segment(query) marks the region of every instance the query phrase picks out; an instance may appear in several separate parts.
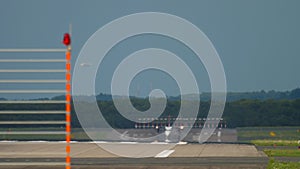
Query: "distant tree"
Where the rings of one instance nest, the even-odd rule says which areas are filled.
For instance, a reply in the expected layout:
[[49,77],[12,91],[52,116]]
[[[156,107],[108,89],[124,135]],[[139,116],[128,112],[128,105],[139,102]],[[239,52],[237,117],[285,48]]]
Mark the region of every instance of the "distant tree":
[[299,99],[300,97],[300,88],[295,88],[297,89],[292,90],[289,96],[291,100],[292,99]]

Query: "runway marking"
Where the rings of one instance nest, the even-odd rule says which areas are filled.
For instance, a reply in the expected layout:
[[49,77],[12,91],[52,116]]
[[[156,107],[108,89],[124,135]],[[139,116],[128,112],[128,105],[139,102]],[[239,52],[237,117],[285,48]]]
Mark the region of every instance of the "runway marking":
[[118,142],[121,144],[137,144],[137,142]]
[[188,142],[183,142],[181,141],[176,144],[178,145],[186,145],[187,143]]
[[82,142],[85,143],[110,143],[106,141],[93,141],[91,142]]
[[165,150],[161,152],[156,155],[155,158],[166,158],[167,157],[175,151],[176,150]]
[[155,141],[157,142],[152,142],[149,144],[167,144],[169,143],[163,142],[159,142]]
[[122,139],[124,139],[125,138],[127,133],[128,133],[127,129],[125,132],[124,131],[120,137]]

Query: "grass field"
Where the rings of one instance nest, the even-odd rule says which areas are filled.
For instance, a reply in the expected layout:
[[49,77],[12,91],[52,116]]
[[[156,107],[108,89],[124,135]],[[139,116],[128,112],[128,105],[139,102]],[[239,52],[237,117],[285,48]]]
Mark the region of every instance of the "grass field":
[[[267,148],[263,150],[270,158],[270,160],[267,169],[300,169],[300,150],[296,147],[300,146],[298,142],[300,139],[300,127],[246,127],[242,128],[237,128],[238,137],[238,141],[241,142],[253,143],[257,146],[267,146],[274,147],[274,149]],[[287,162],[277,161],[272,157],[299,157],[299,162]],[[280,149],[280,146],[289,147],[284,149]]]
[[297,127],[249,127],[237,128],[238,137],[238,141],[245,142],[250,142],[254,140],[299,140],[300,138],[300,126],[295,126]]
[[266,149],[264,150],[265,154],[266,154],[270,157],[299,157],[299,162],[300,160],[300,150],[296,149]]
[[269,162],[267,169],[300,169],[300,162],[280,162],[276,161],[273,159],[272,158]]
[[251,143],[255,144],[257,146],[299,146],[298,141],[296,140],[252,140]]

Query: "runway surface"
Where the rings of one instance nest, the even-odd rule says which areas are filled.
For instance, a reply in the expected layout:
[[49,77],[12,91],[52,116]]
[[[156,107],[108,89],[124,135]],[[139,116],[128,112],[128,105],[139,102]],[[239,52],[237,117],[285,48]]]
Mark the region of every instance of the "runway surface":
[[[183,143],[179,144],[153,143],[127,143],[129,142],[119,143],[104,142],[96,144],[92,143],[71,143],[72,168],[79,169],[116,168],[135,168],[139,169],[150,168],[195,168],[205,168],[214,167],[227,169],[228,168],[262,168],[268,164],[268,158],[261,151],[257,151],[253,145],[237,144],[189,144]],[[26,169],[30,168],[37,169],[37,168],[48,169],[52,168],[56,169],[64,168],[65,147],[65,143],[50,142],[0,142],[0,169]],[[153,155],[152,157],[144,158],[124,158],[105,150],[102,148],[111,148],[113,152],[124,153],[123,155],[132,155],[137,157]]]

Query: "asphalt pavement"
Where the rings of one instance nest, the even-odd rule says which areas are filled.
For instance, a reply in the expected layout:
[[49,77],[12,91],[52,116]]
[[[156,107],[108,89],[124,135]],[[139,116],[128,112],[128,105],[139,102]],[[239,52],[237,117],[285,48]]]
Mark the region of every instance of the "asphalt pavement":
[[[177,144],[155,143],[148,143],[122,142],[118,143],[102,142],[97,144],[93,143],[71,143],[72,168],[77,169],[98,169],[102,168],[123,169],[127,168],[146,169],[174,168],[178,169],[195,168],[215,168],[222,169],[247,168],[260,169],[266,167],[269,158],[263,153],[257,150],[254,145],[240,144],[193,144],[183,143]],[[35,169],[39,168],[44,169],[57,169],[64,168],[65,147],[65,143],[61,142],[0,142],[0,169]],[[144,158],[130,158],[122,157],[115,153],[125,153],[122,155],[129,155],[142,157],[151,155],[155,156]],[[108,149],[111,149],[109,153]]]

